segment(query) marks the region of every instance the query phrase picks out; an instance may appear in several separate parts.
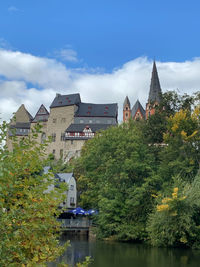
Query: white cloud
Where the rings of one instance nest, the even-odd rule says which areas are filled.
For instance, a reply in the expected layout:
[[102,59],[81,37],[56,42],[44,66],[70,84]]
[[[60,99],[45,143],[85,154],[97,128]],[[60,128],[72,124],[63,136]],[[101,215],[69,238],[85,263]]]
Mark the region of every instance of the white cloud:
[[[145,57],[138,58],[128,62],[119,68],[114,70],[110,73],[78,69],[67,69],[65,65],[55,60],[38,57],[20,52],[16,52],[0,49],[0,75],[3,79],[0,82],[0,117],[7,119],[11,117],[12,113],[16,111],[23,102],[33,116],[42,103],[48,108],[54,98],[56,93],[67,94],[80,92],[83,102],[106,103],[117,102],[119,107],[119,120],[122,120],[122,107],[125,96],[128,95],[132,105],[139,99],[144,107],[148,97],[152,67],[152,60],[149,60]],[[184,92],[191,93],[200,89],[200,77],[199,73],[200,67],[200,59],[196,58],[192,60],[180,63],[174,62],[157,62],[157,67],[161,85],[163,91],[179,88],[180,92]]]
[[77,53],[76,51],[70,48],[66,48],[62,49],[54,51],[54,53],[55,57],[63,61],[76,63],[77,61],[78,63]]

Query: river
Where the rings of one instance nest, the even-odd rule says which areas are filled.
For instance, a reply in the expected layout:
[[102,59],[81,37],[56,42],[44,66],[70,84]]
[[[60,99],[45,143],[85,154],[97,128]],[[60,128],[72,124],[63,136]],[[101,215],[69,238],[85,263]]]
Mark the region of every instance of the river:
[[[94,267],[161,267],[200,267],[200,251],[196,250],[184,249],[178,249],[156,248],[149,247],[142,244],[126,243],[111,242],[95,241],[89,241],[86,237],[82,236],[76,237],[70,237],[71,241],[71,245],[66,251],[63,256],[58,259],[58,263],[59,262],[63,261],[71,266],[75,266],[75,263],[79,262],[84,260],[85,256],[91,256],[93,263],[89,266]],[[62,242],[70,238],[63,235]],[[50,263],[49,267],[53,267],[57,266],[57,264]]]

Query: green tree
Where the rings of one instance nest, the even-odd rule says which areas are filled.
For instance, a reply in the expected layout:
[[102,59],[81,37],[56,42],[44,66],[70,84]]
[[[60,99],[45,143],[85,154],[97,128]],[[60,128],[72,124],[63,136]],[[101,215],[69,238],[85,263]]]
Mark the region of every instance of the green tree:
[[199,173],[191,184],[186,184],[184,187],[180,179],[180,190],[177,186],[173,188],[173,192],[170,197],[159,198],[158,203],[153,213],[149,217],[147,228],[151,244],[158,246],[164,246],[168,247],[183,246],[196,248],[200,248],[200,214],[199,210],[200,206],[200,176]]
[[149,211],[152,207],[152,199],[151,194],[153,190],[154,182],[151,186],[148,180],[152,172],[151,165],[152,159],[148,152],[149,148],[142,138],[142,134],[138,122],[131,122],[128,124],[124,124],[117,127],[113,127],[101,132],[91,140],[84,145],[81,155],[75,166],[75,175],[78,179],[79,189],[81,193],[80,200],[80,204],[85,208],[95,208],[99,210],[99,214],[97,218],[98,231],[98,235],[102,237],[114,236],[118,239],[124,240],[137,239],[143,239],[145,235],[145,227],[146,217]]
[[[20,140],[13,136],[13,151],[9,152],[5,144],[7,129],[6,123],[3,123],[0,128],[0,241],[0,266],[46,266],[47,262],[54,261],[66,248],[68,243],[62,247],[59,244],[59,239],[60,225],[55,218],[62,212],[57,208],[65,196],[63,193],[67,188],[63,185],[53,190],[47,190],[53,182],[51,174],[43,174],[43,167],[45,163],[44,159],[46,144],[39,145],[36,141],[38,132],[41,126],[37,126],[28,137]],[[65,263],[61,266],[67,266]]]
[[166,145],[160,154],[161,163],[159,173],[165,180],[170,180],[174,176],[180,175],[184,179],[192,181],[196,174],[199,168],[200,152],[200,120],[199,122],[200,109],[197,107],[192,113],[187,110],[181,110],[168,118],[167,132],[164,135],[164,140]]

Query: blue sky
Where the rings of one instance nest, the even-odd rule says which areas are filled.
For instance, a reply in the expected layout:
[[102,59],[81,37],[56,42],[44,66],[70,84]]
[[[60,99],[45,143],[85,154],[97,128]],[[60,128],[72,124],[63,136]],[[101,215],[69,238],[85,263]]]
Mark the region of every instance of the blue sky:
[[42,103],[48,108],[57,92],[64,94],[79,92],[84,102],[105,103],[117,102],[119,106],[119,121],[122,116],[122,107],[125,96],[129,95],[132,106],[138,98],[145,108],[148,96],[153,59],[156,59],[161,86],[163,91],[177,89],[181,92],[191,93],[200,89],[200,37],[199,33],[200,25],[200,2],[196,0],[184,1],[176,0],[172,1],[144,0],[136,1],[130,0],[23,0],[0,0],[0,116],[7,119],[23,102],[33,115]]
[[182,61],[199,56],[199,35],[200,21],[199,17],[200,1],[187,1],[181,0],[156,1],[142,0],[140,1],[128,0],[39,0],[2,0],[0,3],[0,37],[7,41],[11,47],[26,53],[30,53],[38,56],[53,57],[55,51],[67,48],[76,51],[79,61],[67,63],[69,67],[87,67],[94,68],[99,67],[109,71],[116,67],[118,67],[128,61],[141,56],[145,56],[162,61]]

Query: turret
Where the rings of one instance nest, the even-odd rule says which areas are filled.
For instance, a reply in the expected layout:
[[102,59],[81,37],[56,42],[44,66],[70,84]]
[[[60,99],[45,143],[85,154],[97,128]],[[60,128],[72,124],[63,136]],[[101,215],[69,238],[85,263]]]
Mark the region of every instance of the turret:
[[127,95],[124,101],[123,108],[123,121],[126,122],[130,119],[131,115],[131,113],[130,102],[128,97]]

